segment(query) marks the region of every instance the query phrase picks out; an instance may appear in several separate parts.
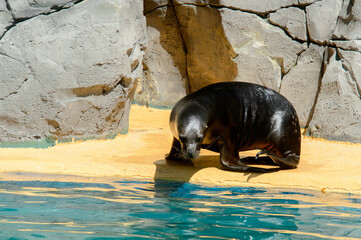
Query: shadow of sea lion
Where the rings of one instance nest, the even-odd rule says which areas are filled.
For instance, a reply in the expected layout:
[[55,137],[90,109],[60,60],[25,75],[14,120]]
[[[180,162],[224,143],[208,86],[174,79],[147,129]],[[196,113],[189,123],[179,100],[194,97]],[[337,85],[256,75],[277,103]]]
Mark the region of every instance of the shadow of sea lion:
[[[207,155],[205,156],[200,156],[196,159],[185,161],[180,162],[176,161],[168,161],[164,159],[158,160],[153,163],[156,165],[156,170],[155,174],[154,179],[165,179],[172,180],[189,181],[192,177],[195,174],[202,169],[207,168],[217,168],[221,170],[224,170],[221,165],[219,159],[219,155]],[[275,166],[272,162],[270,162],[265,159],[259,158],[259,163],[252,161],[252,157],[248,157],[250,158],[245,158],[245,164]],[[259,176],[266,173],[243,172],[239,172],[244,174],[244,176],[248,176],[247,181],[251,179]],[[278,171],[279,167],[274,168],[274,172]]]

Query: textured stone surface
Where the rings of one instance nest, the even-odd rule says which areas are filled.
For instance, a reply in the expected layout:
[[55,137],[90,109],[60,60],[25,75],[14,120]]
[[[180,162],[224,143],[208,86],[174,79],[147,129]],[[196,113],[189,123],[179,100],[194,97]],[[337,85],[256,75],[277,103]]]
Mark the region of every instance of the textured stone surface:
[[[361,14],[359,0],[330,0],[268,1],[196,0],[165,0],[161,1],[146,1],[145,5],[148,10],[147,18],[154,26],[148,25],[149,48],[144,61],[146,68],[142,83],[138,88],[142,94],[146,93],[147,101],[162,106],[170,103],[166,96],[169,93],[178,97],[183,95],[188,85],[190,92],[212,83],[220,81],[244,81],[260,84],[277,90],[291,101],[297,110],[302,127],[310,127],[309,132],[317,136],[340,140],[361,141],[360,137],[350,131],[346,134],[343,133],[334,137],[320,129],[316,131],[315,127],[325,123],[329,124],[326,129],[335,127],[338,120],[332,121],[330,116],[323,114],[323,107],[329,107],[325,102],[326,97],[320,95],[320,91],[324,74],[327,82],[339,82],[330,79],[333,71],[338,72],[336,79],[347,78],[348,83],[342,85],[344,89],[352,88],[354,92],[352,103],[343,103],[348,106],[360,104],[355,100],[360,96],[360,52],[359,21]],[[324,61],[323,56],[327,44],[332,52],[337,51],[334,61]],[[350,121],[341,121],[339,129],[349,128]],[[182,94],[176,96],[174,86],[181,85]],[[182,41],[184,45],[176,44],[163,36],[171,36],[176,41]],[[180,39],[178,34],[170,34],[170,28],[179,28]],[[335,111],[346,116],[341,104]],[[171,8],[175,8],[175,15],[169,14]],[[160,9],[164,9],[162,14],[158,14]],[[342,94],[339,99],[347,99]],[[318,96],[322,102],[318,105]],[[158,11],[157,15],[151,11]]]
[[142,11],[142,1],[108,1],[87,0],[79,3],[70,8],[46,15],[41,15],[22,21],[5,33],[4,37],[0,41],[0,66],[4,70],[0,77],[1,88],[0,107],[0,141],[12,141],[37,139],[48,137],[58,138],[102,136],[127,130],[129,109],[135,89],[135,81],[141,75],[142,49],[145,39],[145,21]]
[[319,83],[323,58],[324,47],[316,46],[318,45],[311,44],[307,50],[301,54],[297,64],[288,74],[283,77],[280,92],[283,95],[292,103],[296,110],[300,121],[301,127],[305,127],[308,122],[310,113],[315,101],[316,96],[318,91],[318,87]]
[[185,5],[181,6],[176,6],[175,9],[181,32],[186,48],[187,53],[186,58],[188,78],[190,89],[190,93],[212,83],[224,81],[233,81],[237,75],[237,65],[232,59],[235,55],[235,54],[225,35],[222,24],[222,20],[220,12],[217,9],[208,7],[198,7],[191,5]]
[[[252,82],[267,86],[279,91],[293,103],[299,115],[302,127],[306,127],[310,124],[309,131],[312,135],[338,140],[361,141],[360,134],[354,130],[359,114],[356,110],[360,103],[360,52],[360,46],[357,34],[358,33],[359,5],[356,1],[343,1],[339,0],[274,1],[267,2],[249,1],[179,1],[161,2],[168,9],[174,4],[176,11],[175,18],[178,23],[185,50],[185,63],[187,71],[186,79],[191,87],[191,92],[212,82],[232,80]],[[334,54],[330,61],[323,62],[324,47],[320,44],[327,44],[339,48],[337,58]],[[177,26],[169,20],[161,22],[167,26]],[[337,86],[336,90],[327,93],[328,86]],[[159,54],[159,49],[158,57],[153,53],[154,60],[159,58],[169,62]],[[154,86],[160,77],[153,74]],[[168,66],[165,72],[171,73],[175,71]],[[309,42],[308,46],[299,42],[304,40]],[[335,108],[330,105],[337,100]],[[349,19],[349,25],[345,24],[345,19]],[[343,115],[347,121],[340,120]],[[271,25],[265,21],[266,16]],[[308,25],[306,29],[305,15]],[[165,63],[157,65],[167,66]],[[337,51],[331,48],[330,52]],[[221,8],[209,8],[216,6]],[[293,41],[292,38],[300,41]],[[151,42],[155,42],[153,37]]]
[[298,8],[294,7],[291,7],[287,8],[282,8],[273,13],[269,14],[268,18],[271,23],[275,25],[279,26],[289,33],[293,38],[305,41],[307,40],[305,12],[302,10]]
[[321,0],[298,0],[298,3],[302,6],[311,4],[315,2],[319,1]]
[[241,0],[174,0],[173,2],[177,4],[182,4],[187,3],[199,5],[206,5],[219,6],[223,6],[234,9],[239,9],[245,11],[258,13],[262,14],[271,12],[279,9],[283,7],[293,6],[299,2],[296,0],[279,0],[265,1],[245,0],[239,1]]
[[357,40],[343,41],[337,40],[335,41],[330,41],[331,45],[345,50],[351,50],[361,52],[361,40]]
[[7,9],[5,0],[0,0],[0,39],[4,33],[5,33],[7,28],[11,26],[13,22],[13,18],[11,12]]
[[144,0],[144,13],[146,14],[154,10],[163,6],[172,6],[171,1],[172,0]]
[[40,1],[32,0],[7,0],[9,6],[14,17],[14,18],[19,19],[29,18],[43,13],[48,13],[56,10],[63,7],[69,7],[73,5],[73,2],[77,2],[77,0],[48,0],[44,1],[44,0]]
[[341,8],[342,0],[323,0],[314,3],[306,7],[306,14],[308,29],[310,36],[311,40],[319,43],[323,43],[328,42],[331,38],[334,31],[336,27],[337,21]]
[[350,75],[351,79],[355,82],[357,89],[357,91],[361,102],[361,54],[360,52],[350,51],[339,50],[338,53],[342,59],[342,63],[344,70],[346,70]]
[[236,54],[233,60],[237,63],[238,69],[238,75],[236,80],[256,83],[261,84],[276,90],[280,87],[281,73],[287,73],[296,63],[299,54],[305,49],[305,45],[299,43],[290,39],[282,30],[267,23],[261,18],[254,14],[246,13],[238,11],[234,11],[227,9],[222,9],[221,12],[224,30],[231,45]]
[[361,131],[361,100],[357,90],[357,88],[348,71],[345,70],[342,65],[342,61],[336,59],[336,52],[334,52],[327,66],[326,71],[322,79],[321,90],[317,102],[315,110],[309,129],[310,134],[314,136],[334,140],[344,140],[352,142],[356,142],[360,141]]
[[346,39],[350,40],[357,39],[361,39],[361,0],[344,0],[343,3],[341,11],[339,16],[336,30],[335,30],[333,38],[340,39]]
[[[152,0],[138,1],[52,0],[46,1],[0,0],[0,114],[0,140],[21,140],[43,138],[47,136],[58,138],[100,136],[125,130],[127,125],[127,115],[135,88],[135,81],[139,80],[134,101],[142,104],[161,107],[171,107],[184,95],[211,83],[223,81],[246,81],[264,85],[279,91],[293,103],[299,115],[302,126],[307,127],[311,135],[340,140],[361,141],[361,135],[358,131],[361,77],[361,38],[360,34],[361,0],[285,0],[265,1],[245,0]],[[323,52],[326,47],[333,55],[323,60]],[[148,20],[145,24],[143,12]]]
[[137,91],[135,97],[135,101],[140,104],[167,107],[171,107],[182,97],[186,95],[186,91],[188,80],[186,70],[186,55],[184,45],[175,15],[174,7],[164,7],[156,10],[146,15],[147,21],[147,47],[143,62],[144,70],[143,78],[138,81]]

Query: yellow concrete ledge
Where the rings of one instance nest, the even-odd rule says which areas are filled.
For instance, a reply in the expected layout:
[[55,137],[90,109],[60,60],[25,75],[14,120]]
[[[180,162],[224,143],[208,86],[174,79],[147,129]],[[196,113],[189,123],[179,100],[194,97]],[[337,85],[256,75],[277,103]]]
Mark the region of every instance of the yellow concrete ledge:
[[[194,162],[195,166],[173,165],[167,165],[163,157],[170,149],[172,138],[168,125],[170,110],[160,110],[133,105],[130,116],[130,128],[128,134],[119,136],[112,140],[93,140],[68,144],[60,144],[48,149],[35,149],[31,148],[21,149],[0,148],[0,178],[9,177],[9,172],[23,172],[72,175],[86,177],[98,177],[168,179],[183,180],[198,183],[263,187],[309,188],[326,192],[343,192],[361,194],[361,144],[338,143],[307,138],[302,138],[302,147],[301,162],[298,169],[288,170],[265,174],[257,174],[230,172],[219,169],[219,155],[202,149],[201,157]],[[254,151],[242,154],[242,155],[255,154]]]

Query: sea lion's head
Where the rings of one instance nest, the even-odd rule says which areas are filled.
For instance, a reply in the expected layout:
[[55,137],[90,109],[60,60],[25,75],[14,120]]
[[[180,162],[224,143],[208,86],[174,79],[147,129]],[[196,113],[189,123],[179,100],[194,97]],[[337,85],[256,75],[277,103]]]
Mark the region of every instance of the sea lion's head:
[[202,119],[197,116],[190,116],[186,118],[183,118],[181,122],[178,123],[178,139],[181,144],[183,157],[189,159],[194,159],[198,157],[200,153],[201,145],[204,139],[207,127],[206,123]]

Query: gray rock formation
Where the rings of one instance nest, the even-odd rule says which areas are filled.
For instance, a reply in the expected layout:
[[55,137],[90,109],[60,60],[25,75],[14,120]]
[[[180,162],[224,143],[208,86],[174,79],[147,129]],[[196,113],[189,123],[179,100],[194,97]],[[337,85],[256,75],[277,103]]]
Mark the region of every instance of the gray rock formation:
[[337,28],[335,30],[334,35],[333,37],[337,39],[345,39],[352,40],[361,39],[361,0],[344,0],[343,3],[342,7],[338,20]]
[[301,54],[296,66],[292,68],[288,74],[283,77],[280,92],[283,95],[288,99],[289,99],[297,111],[301,126],[303,128],[307,126],[309,120],[310,114],[315,103],[315,101],[319,88],[320,81],[321,75],[321,70],[323,61],[324,47],[318,46],[312,43],[307,50]]
[[41,14],[53,12],[58,10],[59,9],[73,6],[74,2],[79,2],[79,0],[50,0],[42,1],[30,0],[32,1],[26,0],[7,0],[8,7],[9,7],[15,19],[25,19]]
[[327,65],[325,73],[322,79],[321,91],[320,91],[315,110],[312,120],[308,129],[311,135],[313,136],[325,138],[333,140],[345,140],[353,142],[359,142],[361,134],[361,103],[360,94],[357,89],[357,87],[350,73],[344,68],[341,60],[337,60],[337,56],[336,51],[332,50],[333,52]]
[[317,43],[326,43],[330,40],[335,29],[337,25],[337,21],[341,8],[342,0],[321,0],[323,1],[318,1],[306,7],[306,15],[309,35],[311,40]]
[[174,7],[168,8],[160,8],[147,14],[147,26],[146,30],[147,36],[147,47],[143,61],[143,77],[138,83],[137,91],[134,100],[139,104],[162,107],[172,107],[181,97],[185,96],[188,87],[188,83],[185,60],[186,55],[184,45],[175,15]]
[[304,51],[306,46],[290,39],[280,28],[270,25],[257,15],[228,9],[221,9],[221,13],[224,30],[232,48],[236,54],[233,59],[237,64],[238,76],[233,80],[250,82],[264,85],[273,89],[278,90],[280,86],[281,75],[287,73],[296,63],[299,54]]
[[361,52],[353,51],[338,50],[338,55],[339,53],[341,60],[342,58],[342,63],[343,69],[347,71],[350,75],[351,79],[353,80],[356,85],[357,90],[357,94],[361,100]]
[[0,0],[0,39],[6,31],[7,28],[10,27],[13,23],[13,18],[11,13],[7,8],[5,0]]
[[133,1],[127,0],[50,0],[46,1],[0,0],[0,112],[0,142],[51,138],[55,139],[97,137],[126,131],[130,104],[133,100],[138,103],[158,107],[171,107],[183,96],[209,84],[222,81],[243,81],[257,83],[277,90],[291,101],[297,110],[302,126],[313,136],[337,140],[361,142],[360,126],[361,106],[361,0],[283,0],[267,1],[245,0],[144,0],[144,13],[142,0]]
[[237,0],[174,0],[173,2],[176,4],[194,4],[199,6],[203,6],[208,5],[219,7],[223,7],[240,10],[247,12],[252,12],[260,14],[266,14],[277,10],[281,8],[292,6],[298,4],[298,0],[278,0],[266,1],[244,0],[241,1]]
[[[142,12],[142,1],[103,1],[89,0],[78,3],[67,9],[59,10],[50,14],[36,16],[18,23],[7,31],[0,41],[0,65],[3,70],[0,77],[0,141],[19,141],[41,139],[48,137],[57,139],[70,138],[83,138],[95,136],[99,137],[126,131],[128,126],[128,117],[130,105],[135,91],[136,82],[142,72],[142,47],[145,43],[145,19]],[[59,1],[60,5],[65,1]]]
[[354,51],[361,52],[361,39],[359,40],[334,40],[330,41],[331,46],[339,48],[345,50],[350,50]]
[[298,8],[294,7],[290,7],[288,8],[282,8],[273,13],[270,13],[268,17],[269,21],[273,24],[278,26],[282,28],[292,36],[292,38],[297,39],[304,41],[307,41],[307,30],[305,12],[302,10]]
[[320,0],[298,0],[299,5],[302,6],[308,5],[318,1]]
[[[147,68],[143,80],[151,73],[152,80],[145,80],[153,86],[166,84],[167,75],[172,76],[167,82],[173,86],[181,86],[182,95],[189,85],[188,93],[217,81],[245,81],[261,84],[277,90],[291,101],[297,110],[302,127],[308,128],[310,135],[334,139],[361,142],[361,137],[350,132],[334,137],[326,130],[335,127],[338,120],[331,121],[333,113],[326,111],[323,107],[327,98],[334,100],[334,96],[327,96],[327,91],[322,91],[322,87],[329,85],[324,82],[340,82],[330,79],[332,71],[339,71],[341,66],[342,73],[347,77],[348,81],[341,81],[344,89],[353,89],[354,94],[352,98],[341,96],[336,99],[342,99],[342,104],[338,106],[337,111],[351,119],[340,123],[339,129],[346,129],[357,120],[341,110],[343,105],[356,109],[360,106],[360,74],[361,69],[359,56],[361,51],[359,20],[361,16],[359,0],[326,0],[272,1],[190,0],[157,1],[147,0],[145,4],[148,30],[150,53],[146,52],[145,60]],[[172,38],[183,42],[183,48],[165,39],[163,32],[171,32],[167,27],[178,27],[178,32],[174,31]],[[161,90],[147,95],[149,104],[156,101],[151,99],[163,99],[169,92]],[[158,40],[154,39],[154,31],[148,27],[157,21],[153,18],[161,18],[162,28],[157,27],[160,36]],[[325,47],[329,48],[328,52],[337,51],[334,62],[324,58]],[[179,58],[174,58],[174,48],[170,45],[177,46]],[[168,95],[180,97],[171,90]],[[160,61],[155,67],[148,63]],[[164,61],[170,61],[173,65],[167,65]],[[139,98],[145,93],[140,91]],[[181,74],[184,67],[186,74]],[[170,14],[173,8],[175,15]],[[318,130],[315,126],[322,126]],[[158,13],[163,9],[163,14]]]

